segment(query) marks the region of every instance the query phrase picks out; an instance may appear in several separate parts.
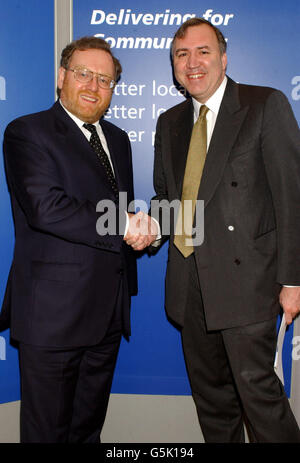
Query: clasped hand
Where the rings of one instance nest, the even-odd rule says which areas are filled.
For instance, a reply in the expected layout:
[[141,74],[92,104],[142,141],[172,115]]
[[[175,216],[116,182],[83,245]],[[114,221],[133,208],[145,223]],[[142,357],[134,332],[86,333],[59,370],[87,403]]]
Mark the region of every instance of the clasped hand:
[[128,245],[132,246],[133,249],[137,251],[141,251],[154,242],[156,238],[158,233],[158,229],[157,225],[153,219],[148,215],[141,211],[139,213],[133,214],[128,213],[129,221],[129,227],[124,239]]

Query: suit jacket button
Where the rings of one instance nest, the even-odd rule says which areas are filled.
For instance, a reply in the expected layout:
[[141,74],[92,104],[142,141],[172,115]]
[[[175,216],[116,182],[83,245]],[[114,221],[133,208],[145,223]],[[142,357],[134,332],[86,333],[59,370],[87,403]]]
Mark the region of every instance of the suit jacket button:
[[242,262],[238,259],[235,259],[234,262],[236,265],[240,265],[241,263]]
[[237,187],[238,185],[239,184],[235,181],[232,181],[231,186],[233,187]]
[[124,273],[124,269],[119,269],[118,273],[121,275],[125,274]]
[[230,231],[234,231],[234,226],[230,225],[228,227],[229,232]]

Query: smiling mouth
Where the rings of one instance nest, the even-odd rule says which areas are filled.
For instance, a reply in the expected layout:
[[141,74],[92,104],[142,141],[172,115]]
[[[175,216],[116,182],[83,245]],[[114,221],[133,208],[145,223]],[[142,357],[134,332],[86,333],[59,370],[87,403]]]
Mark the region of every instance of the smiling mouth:
[[90,95],[81,95],[81,98],[86,101],[93,103],[95,103],[99,100],[97,98],[89,96]]
[[195,74],[189,74],[188,77],[190,79],[197,79],[201,78],[205,76],[205,73],[199,73]]

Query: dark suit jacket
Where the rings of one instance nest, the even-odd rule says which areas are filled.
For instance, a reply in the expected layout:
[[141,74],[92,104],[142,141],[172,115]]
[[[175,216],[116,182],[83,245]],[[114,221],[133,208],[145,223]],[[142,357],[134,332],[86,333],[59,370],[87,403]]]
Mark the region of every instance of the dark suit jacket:
[[[222,329],[267,320],[279,312],[278,296],[281,284],[300,285],[300,139],[298,126],[286,97],[275,89],[236,84],[229,78],[209,148],[199,191],[198,199],[204,200],[204,243],[194,249],[208,330]],[[158,119],[155,146],[154,182],[157,195],[154,199],[159,200],[166,199],[170,201],[180,199],[185,165],[193,123],[193,106],[191,100],[187,100],[162,114]],[[188,264],[173,244],[174,228],[171,223],[171,231],[166,280],[166,308],[168,316],[178,324],[183,325],[188,283]]]
[[[96,223],[99,215],[96,211],[96,204],[103,199],[115,200],[104,170],[84,135],[58,102],[49,110],[19,118],[8,125],[4,138],[4,151],[7,177],[11,196],[15,227],[15,251],[3,308],[4,315],[10,308],[11,314],[11,336],[17,340],[27,343],[46,346],[75,346],[96,344],[104,334],[109,324],[120,287],[123,293],[125,333],[129,334],[129,315],[130,295],[137,293],[136,263],[133,253],[123,240],[122,234],[99,236],[96,231]],[[129,141],[125,132],[108,122],[101,120],[101,126],[106,137],[120,191],[127,192],[129,202],[133,199],[132,161]],[[123,230],[125,213],[121,210],[120,214]]]

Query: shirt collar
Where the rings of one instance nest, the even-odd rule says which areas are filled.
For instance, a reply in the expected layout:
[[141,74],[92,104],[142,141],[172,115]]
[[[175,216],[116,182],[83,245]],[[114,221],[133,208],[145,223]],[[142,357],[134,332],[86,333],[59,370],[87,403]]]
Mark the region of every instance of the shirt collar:
[[[78,126],[81,130],[82,128],[82,127],[85,122],[85,121],[80,120],[80,119],[65,108],[60,99],[59,101],[60,103],[63,108],[71,118]],[[92,125],[95,125],[95,127],[99,127],[99,125],[98,121]]]
[[[210,110],[217,116],[220,107],[224,94],[227,82],[227,77],[225,76],[222,82],[218,88],[213,95],[209,98],[205,104],[208,108]],[[200,107],[203,105],[194,98],[192,98],[193,105],[196,118],[197,119],[199,115]]]

